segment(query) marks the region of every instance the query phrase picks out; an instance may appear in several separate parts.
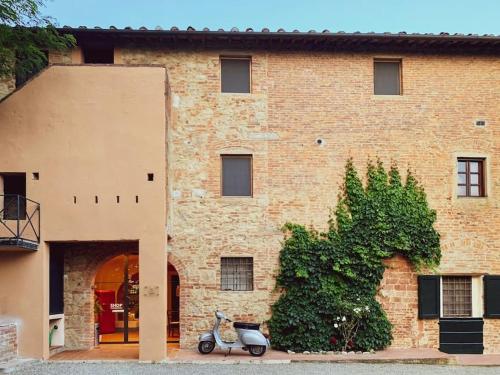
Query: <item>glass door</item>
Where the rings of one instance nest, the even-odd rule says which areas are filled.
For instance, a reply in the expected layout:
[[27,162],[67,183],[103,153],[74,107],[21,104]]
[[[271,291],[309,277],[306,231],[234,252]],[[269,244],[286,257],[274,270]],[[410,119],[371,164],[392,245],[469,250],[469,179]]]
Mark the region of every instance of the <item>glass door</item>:
[[96,275],[95,284],[95,307],[96,321],[99,325],[99,343],[131,343],[139,341],[139,286],[138,255],[134,254],[125,254],[112,258],[100,267]]

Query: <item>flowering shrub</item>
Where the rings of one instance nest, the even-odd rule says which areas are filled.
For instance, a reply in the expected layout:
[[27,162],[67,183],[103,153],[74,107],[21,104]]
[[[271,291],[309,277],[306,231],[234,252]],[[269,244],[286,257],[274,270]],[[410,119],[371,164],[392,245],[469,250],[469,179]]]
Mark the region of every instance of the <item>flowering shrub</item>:
[[360,350],[381,349],[389,345],[392,339],[391,326],[383,310],[375,297],[384,273],[383,260],[397,254],[405,255],[415,267],[436,266],[440,260],[439,235],[433,227],[437,215],[428,206],[425,193],[410,172],[403,185],[398,170],[394,165],[387,174],[381,163],[368,165],[367,183],[365,188],[350,159],[347,163],[343,188],[328,231],[323,234],[298,224],[286,223],[284,229],[286,236],[280,256],[280,272],[277,278],[277,286],[282,292],[279,299],[272,307],[272,316],[269,322],[272,344],[276,349],[299,351],[337,350],[342,349]]
[[[363,306],[361,305],[351,305],[349,310],[343,312],[348,315],[337,316],[333,325],[334,333],[338,333],[342,340],[341,341],[342,346],[341,347],[343,351],[354,348],[354,339],[363,320],[369,315],[370,309],[368,305]],[[338,344],[338,339],[334,341]],[[330,344],[332,341],[330,339]]]

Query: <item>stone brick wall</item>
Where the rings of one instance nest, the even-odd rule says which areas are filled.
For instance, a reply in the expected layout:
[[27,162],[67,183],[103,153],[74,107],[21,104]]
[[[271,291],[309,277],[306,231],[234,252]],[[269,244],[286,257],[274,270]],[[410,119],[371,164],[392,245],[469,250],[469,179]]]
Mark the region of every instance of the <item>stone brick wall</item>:
[[10,322],[0,322],[0,364],[14,359],[17,357],[18,348],[17,335],[17,324]]
[[500,353],[500,319],[485,319],[484,326],[484,354],[496,354]]
[[392,334],[394,338],[391,346],[395,348],[424,347],[438,347],[439,343],[439,329],[438,320],[418,320],[418,295],[417,274],[412,268],[409,262],[403,256],[396,256],[393,258],[385,261],[386,269],[384,273],[384,277],[381,283],[377,298],[387,314],[389,319],[393,326]]
[[[121,64],[164,64],[168,70],[172,110],[168,141],[169,196],[168,233],[172,237],[167,247],[181,278],[181,346],[194,347],[198,332],[211,327],[215,307],[235,318],[263,321],[270,317],[269,307],[276,297],[274,283],[282,235],[279,228],[288,220],[325,229],[330,208],[334,207],[347,157],[353,157],[362,174],[368,158],[380,158],[388,165],[395,160],[403,171],[410,167],[424,185],[431,205],[438,213],[437,227],[442,235],[443,261],[438,273],[500,273],[498,250],[500,246],[498,187],[500,183],[498,108],[500,100],[500,61],[493,57],[430,55],[383,55],[403,59],[403,96],[373,96],[373,59],[377,54],[242,51],[235,54],[252,55],[252,94],[220,94],[220,54],[231,55],[229,51],[182,51],[129,48],[120,50]],[[394,326],[394,346],[437,346],[437,322],[416,320],[416,275],[403,260],[390,260],[380,297]],[[253,153],[254,196],[250,198],[229,198],[220,196],[220,157],[222,153]],[[456,156],[486,155],[488,167],[488,198],[456,199],[455,172]],[[220,256],[254,256],[254,292],[228,292],[220,290]],[[482,129],[474,126],[474,119],[486,119],[488,125]],[[500,351],[490,333],[486,333],[485,341]],[[319,137],[324,141],[320,147],[316,142]]]
[[[351,156],[363,174],[367,159],[380,158],[387,165],[396,160],[402,170],[411,168],[425,187],[431,205],[438,213],[437,227],[442,236],[443,261],[437,272],[443,274],[500,274],[499,191],[500,182],[499,145],[500,60],[487,56],[302,52],[238,51],[235,55],[252,55],[252,94],[220,94],[220,55],[231,55],[231,51],[202,50],[194,51],[131,47],[117,50],[115,63],[166,65],[169,77],[167,158],[168,162],[168,258],[179,273],[181,284],[181,347],[194,347],[199,332],[211,327],[215,308],[223,310],[234,319],[264,321],[270,317],[270,306],[277,296],[274,283],[282,234],[279,229],[288,220],[325,229],[330,209],[335,206],[346,159]],[[438,321],[417,319],[416,273],[403,258],[390,259],[378,296],[394,326],[394,347],[436,347],[438,342]],[[220,195],[220,156],[223,152],[253,154],[253,198],[227,198]],[[481,156],[487,158],[487,197],[472,199],[455,198],[457,156]],[[254,256],[254,290],[250,292],[220,291],[220,256]],[[375,56],[401,58],[403,62],[403,96],[373,96],[373,60]],[[485,345],[488,352],[500,352],[497,321],[485,320]],[[70,54],[52,57],[50,62],[69,62]],[[485,119],[488,126],[481,128],[473,126],[476,119]]]

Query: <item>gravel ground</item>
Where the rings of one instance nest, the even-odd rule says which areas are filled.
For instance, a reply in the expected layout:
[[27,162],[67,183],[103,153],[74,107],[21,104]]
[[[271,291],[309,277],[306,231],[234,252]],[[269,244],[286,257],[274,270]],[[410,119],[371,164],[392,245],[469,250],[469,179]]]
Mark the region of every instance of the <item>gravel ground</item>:
[[447,374],[460,375],[466,374],[481,375],[500,375],[500,367],[470,367],[448,366],[419,365],[381,364],[347,364],[313,363],[269,364],[162,364],[118,363],[55,363],[37,363],[22,367],[11,374],[29,375],[35,374],[80,375],[86,374],[97,375],[113,375],[132,374],[136,375],[149,374],[185,374],[202,375],[215,374],[219,375],[248,374],[254,375],[261,374],[313,375],[320,374],[327,374],[342,375],[346,374],[367,375],[386,375],[390,374],[403,375],[443,375]]

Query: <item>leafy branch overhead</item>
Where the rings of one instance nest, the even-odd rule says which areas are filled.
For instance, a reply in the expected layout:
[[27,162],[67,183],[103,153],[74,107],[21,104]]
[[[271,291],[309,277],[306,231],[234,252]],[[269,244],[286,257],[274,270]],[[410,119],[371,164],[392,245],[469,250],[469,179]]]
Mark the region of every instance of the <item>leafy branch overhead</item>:
[[[337,206],[330,221],[328,233],[319,233],[301,225],[286,223],[283,230],[287,233],[280,256],[280,272],[277,278],[277,286],[283,289],[283,293],[272,308],[272,317],[269,323],[273,345],[280,349],[297,351],[348,348],[364,350],[385,348],[391,341],[391,326],[382,308],[375,298],[385,269],[383,261],[397,254],[405,256],[417,268],[438,266],[441,256],[439,235],[433,227],[436,220],[436,212],[429,208],[424,190],[411,173],[407,174],[406,180],[403,184],[398,168],[394,164],[387,173],[380,161],[376,164],[368,163],[366,185],[361,181],[351,159],[346,164],[344,182]],[[361,317],[359,311],[370,311]],[[338,317],[346,318],[338,323]],[[356,337],[351,337],[354,331]]]
[[47,63],[47,50],[64,50],[76,44],[73,36],[68,34],[60,35],[54,25],[53,20],[49,17],[42,16],[40,10],[44,2],[40,0],[0,0],[0,77],[9,77],[14,75],[21,81],[43,68]]

